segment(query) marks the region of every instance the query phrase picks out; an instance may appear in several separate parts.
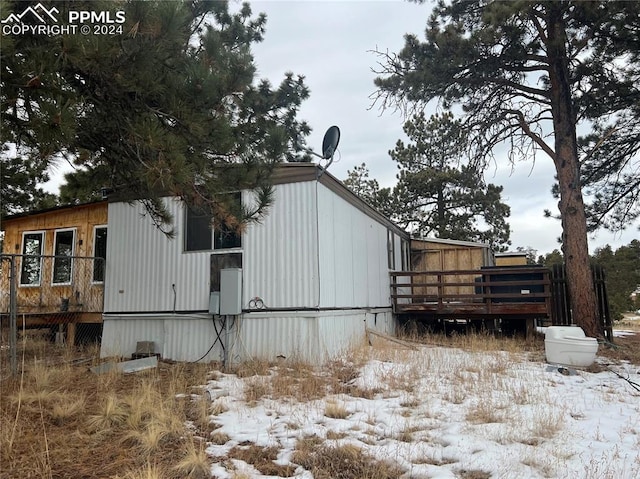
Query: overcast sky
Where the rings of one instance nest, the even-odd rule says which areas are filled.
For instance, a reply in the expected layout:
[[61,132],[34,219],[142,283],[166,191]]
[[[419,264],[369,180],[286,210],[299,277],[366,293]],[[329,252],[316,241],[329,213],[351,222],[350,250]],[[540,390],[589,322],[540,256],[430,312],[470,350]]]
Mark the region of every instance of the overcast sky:
[[[301,116],[314,129],[308,143],[316,151],[320,151],[324,133],[328,127],[335,124],[341,129],[341,138],[336,159],[328,171],[343,181],[349,170],[364,162],[382,186],[393,186],[397,168],[388,153],[399,138],[405,138],[402,130],[403,118],[399,113],[380,112],[376,106],[372,110],[370,96],[374,91],[373,83],[377,58],[372,50],[396,52],[403,47],[405,33],[416,33],[422,40],[431,5],[411,3],[399,0],[299,1],[256,0],[251,3],[254,13],[263,12],[267,13],[267,29],[264,41],[253,49],[259,75],[277,84],[288,70],[304,75],[312,93],[302,107]],[[544,208],[557,211],[557,202],[550,193],[555,171],[551,160],[540,153],[535,164],[531,161],[518,163],[514,168],[504,159],[487,172],[486,181],[504,186],[503,199],[511,208],[512,249],[530,246],[542,253],[558,248],[557,240],[561,232],[559,221],[543,218]],[[590,240],[590,251],[609,243],[614,249],[640,237],[637,225],[620,234],[600,233]]]
[[[251,3],[254,14],[264,11],[267,15],[267,29],[264,41],[253,48],[259,78],[268,78],[276,86],[288,71],[304,75],[312,94],[301,108],[301,116],[314,129],[307,144],[319,153],[326,128],[336,124],[341,130],[340,146],[329,171],[341,180],[347,178],[347,171],[364,162],[381,186],[394,186],[397,167],[388,154],[399,138],[405,138],[402,130],[403,118],[399,113],[383,112],[371,105],[377,57],[372,50],[396,52],[403,46],[404,33],[416,33],[421,39],[432,5],[410,3],[398,0],[297,1],[256,0]],[[551,160],[540,154],[535,165],[530,161],[518,163],[514,168],[504,158],[486,173],[486,181],[504,186],[503,199],[511,208],[512,247],[532,247],[542,254],[558,248],[557,238],[561,235],[559,221],[543,218],[544,208],[557,211],[556,202],[549,194],[555,172]],[[609,243],[614,249],[640,236],[637,225],[620,234],[601,232],[590,240],[590,251]],[[238,10],[240,3],[234,3],[231,8]]]

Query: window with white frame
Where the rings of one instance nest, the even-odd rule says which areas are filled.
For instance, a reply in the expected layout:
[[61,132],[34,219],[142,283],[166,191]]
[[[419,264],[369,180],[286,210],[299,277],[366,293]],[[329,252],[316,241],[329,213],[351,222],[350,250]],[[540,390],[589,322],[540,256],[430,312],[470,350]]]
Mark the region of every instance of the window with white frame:
[[96,283],[100,283],[104,282],[105,274],[105,266],[107,247],[107,226],[94,226],[94,232],[93,253],[94,259],[92,281]]
[[71,283],[73,266],[73,262],[72,257],[74,253],[74,249],[75,229],[55,230],[54,247],[54,254],[52,274],[52,284],[67,284]]
[[42,259],[44,240],[44,232],[23,232],[22,251],[23,256],[21,265],[20,282],[20,286],[39,286],[41,282],[42,264]]

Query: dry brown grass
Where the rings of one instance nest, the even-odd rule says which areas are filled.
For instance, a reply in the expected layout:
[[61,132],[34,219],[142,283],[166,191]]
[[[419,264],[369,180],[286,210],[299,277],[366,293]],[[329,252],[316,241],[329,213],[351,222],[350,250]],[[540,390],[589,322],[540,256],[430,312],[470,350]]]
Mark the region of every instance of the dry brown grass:
[[279,450],[278,446],[263,447],[252,444],[245,446],[236,446],[229,451],[227,457],[239,460],[251,465],[257,469],[261,474],[269,476],[286,477],[290,477],[295,472],[295,467],[290,465],[280,465],[275,463]]
[[[204,452],[206,443],[232,446],[231,439],[216,422],[215,416],[235,407],[226,397],[210,402],[202,388],[211,377],[211,366],[161,363],[156,370],[127,375],[115,372],[99,375],[88,372],[88,366],[98,363],[96,357],[80,365],[73,363],[70,348],[57,348],[37,340],[25,348],[24,376],[0,382],[0,479],[23,477],[67,479],[75,478],[148,479],[208,478],[211,459]],[[540,338],[528,341],[477,334],[470,337],[429,335],[413,340],[484,353],[482,365],[471,359],[455,359],[447,349],[421,347],[420,353],[388,344],[355,353],[346,360],[332,362],[321,368],[290,359],[274,363],[256,361],[239,365],[236,372],[243,378],[245,397],[250,406],[266,398],[304,402],[324,399],[325,417],[345,419],[351,414],[339,399],[347,400],[342,395],[367,398],[392,393],[400,394],[398,414],[410,417],[412,410],[425,407],[415,386],[426,378],[447,378],[442,398],[457,405],[470,400],[481,391],[506,391],[514,405],[543,403],[529,385],[515,386],[500,379],[510,374],[515,353],[527,352],[534,358],[544,358],[544,344]],[[300,439],[292,458],[293,465],[277,464],[279,447],[264,447],[251,444],[235,445],[222,460],[233,478],[246,479],[251,477],[229,459],[246,462],[263,474],[278,477],[291,477],[298,464],[311,472],[316,479],[383,479],[399,477],[403,472],[387,462],[368,456],[356,446],[347,444],[348,432],[327,431],[326,439]],[[522,418],[513,432],[494,440],[536,445],[554,436],[562,426],[562,416],[556,409],[540,407],[532,417]],[[467,420],[481,428],[483,423],[502,422],[511,427],[512,411],[486,395],[468,413]],[[640,339],[640,335],[616,339],[615,348],[600,347],[601,356],[640,364]],[[398,367],[380,370],[381,385],[356,386],[360,368],[367,358],[394,362]],[[404,421],[388,437],[405,443],[424,439],[424,431]],[[454,470],[458,478],[477,479],[488,477],[486,472],[478,470]],[[425,457],[414,462],[440,466],[450,463],[445,457]],[[292,436],[302,435],[301,426],[292,421],[290,428]],[[364,423],[376,424],[374,415]],[[371,444],[377,443],[372,432]],[[205,438],[199,442],[193,435]]]
[[537,352],[544,351],[544,337],[540,335],[534,335],[526,339],[520,336],[506,336],[500,335],[487,331],[471,331],[465,334],[455,333],[449,335],[427,332],[419,334],[414,331],[409,333],[405,333],[405,339],[421,344],[435,345],[438,346],[459,348],[471,352],[496,351],[504,351],[513,353],[530,352]]
[[209,458],[205,451],[205,444],[202,442],[197,442],[190,440],[185,443],[182,452],[182,458],[178,463],[173,466],[173,470],[177,472],[181,478],[188,479],[208,479],[210,476],[210,471],[211,467]]
[[[147,463],[146,465],[138,468],[129,470],[123,477],[123,479],[168,479],[166,472],[158,464]],[[116,474],[115,479],[120,479],[121,476],[117,475]]]
[[408,443],[412,443],[414,440],[414,431],[410,429],[405,429],[403,430],[398,432],[394,437],[397,441]]
[[[26,341],[24,349],[24,363],[21,356],[21,374],[15,378],[8,377],[1,382],[0,401],[0,479],[28,477],[66,479],[87,478],[176,479],[186,477],[198,478],[196,463],[203,456],[189,444],[190,432],[186,429],[187,411],[192,401],[191,396],[176,397],[177,393],[191,393],[190,386],[205,384],[207,367],[200,365],[173,365],[161,363],[157,369],[128,375],[117,373],[96,375],[87,369],[98,362],[96,357],[85,360],[88,348],[79,352],[82,362],[77,364],[70,348],[60,348],[44,341]],[[3,369],[3,379],[9,373]]]
[[438,457],[435,455],[425,455],[415,458],[413,461],[414,464],[426,464],[436,466],[441,466],[458,462],[456,459],[451,459],[443,457]]
[[331,440],[337,440],[346,438],[349,435],[345,432],[337,432],[332,430],[328,430],[326,434],[326,439]]
[[[470,352],[482,352],[501,351],[518,354],[527,352],[529,360],[545,362],[544,343],[544,335],[536,334],[529,338],[496,336],[487,332],[470,332],[466,334],[453,334],[449,336],[442,334],[428,333],[418,334],[414,332],[405,334],[405,338],[419,344],[430,345],[463,349]],[[640,364],[640,321],[623,320],[615,324],[615,329],[638,331],[635,335],[616,337],[613,344],[601,344],[597,355],[614,361],[627,361],[633,364]]]
[[616,337],[613,344],[600,345],[598,353],[598,356],[602,356],[615,362],[620,361],[628,361],[633,364],[640,364],[640,332],[633,335],[628,335],[620,337]]
[[621,329],[627,330],[636,331],[640,332],[640,321],[638,318],[640,314],[630,313],[625,313],[623,319],[614,323],[614,329]]
[[245,374],[249,370],[259,370],[261,374],[251,377],[245,381],[245,393],[248,401],[256,401],[263,397],[268,396],[274,399],[290,398],[300,402],[311,401],[324,398],[328,394],[346,393],[350,394],[355,388],[351,383],[360,373],[355,363],[342,360],[333,361],[319,368],[295,359],[288,359],[266,369],[266,363],[253,361],[244,366],[240,366],[241,374]]
[[301,402],[322,398],[327,394],[328,384],[327,378],[320,374],[318,370],[309,365],[299,361],[288,361],[275,369],[272,379],[274,398],[282,398],[289,397]]
[[73,421],[77,421],[84,417],[84,413],[86,404],[86,397],[82,393],[73,400],[67,402],[55,403],[49,411],[52,422],[57,426],[70,425]]
[[269,362],[260,360],[252,360],[243,362],[235,366],[232,372],[236,374],[238,377],[243,378],[253,376],[265,376],[269,374],[271,366],[272,366]]
[[337,419],[346,419],[350,415],[349,411],[345,408],[343,404],[340,403],[333,400],[326,401],[324,415],[327,417]]
[[350,444],[335,446],[328,446],[316,437],[299,440],[291,461],[310,471],[315,479],[397,479],[404,472],[392,464],[374,458],[366,454],[358,447]]
[[211,416],[216,416],[225,410],[226,406],[219,401],[212,403],[204,396],[196,396],[196,397],[184,400],[187,401],[185,410],[187,418],[190,420],[197,430],[206,435],[210,434],[214,429],[214,424],[212,423]]
[[92,433],[97,433],[110,431],[115,427],[120,427],[127,419],[128,415],[123,402],[121,401],[116,393],[110,393],[96,402],[94,409],[95,413],[88,415],[85,424],[88,431]]
[[244,382],[244,400],[251,405],[265,397],[270,396],[273,390],[271,378],[262,376],[255,376],[247,378]]
[[248,474],[243,472],[234,471],[232,474],[231,479],[252,479],[251,475]]
[[530,433],[536,438],[549,439],[556,435],[556,433],[562,429],[564,422],[564,415],[562,411],[555,409],[547,408],[540,406],[536,411],[531,420],[533,424],[530,424]]
[[443,399],[453,404],[462,404],[467,398],[469,394],[469,389],[464,383],[460,382],[451,385],[443,395]]
[[223,445],[230,441],[231,437],[227,434],[223,432],[217,431],[210,435],[210,440],[213,444],[218,445]]
[[457,473],[456,477],[458,477],[461,479],[491,479],[491,473],[485,471],[479,470],[473,470],[461,469],[456,471]]
[[492,400],[490,393],[486,393],[475,402],[467,411],[466,418],[469,423],[474,424],[499,423],[504,421],[505,411],[504,413],[505,405],[497,403],[493,398]]
[[358,366],[353,362],[348,362],[343,360],[331,362],[321,368],[300,361],[288,359],[270,367],[267,362],[253,361],[236,366],[236,372],[240,377],[244,377],[244,394],[246,402],[253,404],[267,397],[275,400],[287,398],[300,402],[312,401],[323,398],[329,394],[345,393],[362,397],[373,397],[375,392],[359,389],[351,383],[359,374]]

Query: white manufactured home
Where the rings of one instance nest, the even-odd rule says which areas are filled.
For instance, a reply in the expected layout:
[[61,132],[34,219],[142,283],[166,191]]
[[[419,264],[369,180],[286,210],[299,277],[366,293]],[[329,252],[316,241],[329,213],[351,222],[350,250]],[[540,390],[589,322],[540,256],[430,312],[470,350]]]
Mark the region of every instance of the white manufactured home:
[[[315,362],[324,361],[365,340],[366,328],[389,334],[396,333],[390,295],[390,271],[409,269],[409,234],[362,201],[333,176],[311,163],[283,164],[274,176],[275,200],[267,215],[260,223],[252,224],[239,236],[211,229],[210,222],[190,213],[182,202],[174,198],[164,198],[165,203],[173,215],[177,234],[172,240],[156,229],[140,203],[110,202],[108,208],[109,239],[108,243],[101,356],[129,356],[135,352],[138,342],[153,341],[156,350],[163,358],[188,361],[221,359],[224,347],[231,361],[257,358],[270,360],[281,356]],[[237,282],[239,311],[229,319],[230,334],[221,334],[221,318],[215,314],[217,301],[212,292],[220,291],[221,272],[230,272]],[[242,201],[251,202],[251,194],[243,192]],[[224,286],[219,302],[225,302]]]

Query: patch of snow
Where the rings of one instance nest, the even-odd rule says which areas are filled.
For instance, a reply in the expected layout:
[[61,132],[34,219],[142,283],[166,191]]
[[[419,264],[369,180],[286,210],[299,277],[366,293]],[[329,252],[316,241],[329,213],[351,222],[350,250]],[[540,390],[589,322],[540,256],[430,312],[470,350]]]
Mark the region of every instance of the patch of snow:
[[637,334],[638,333],[637,331],[627,330],[613,330],[613,336],[616,337],[633,336]]
[[[609,370],[596,373],[581,371],[567,377],[556,370],[549,371],[546,363],[534,362],[524,356],[499,352],[470,352],[449,348],[425,347],[414,351],[401,351],[383,359],[371,358],[360,370],[360,376],[351,382],[354,387],[374,392],[370,399],[341,394],[306,402],[297,402],[291,398],[275,399],[267,397],[249,405],[244,399],[244,380],[232,375],[223,375],[207,386],[207,391],[225,391],[228,410],[211,418],[231,440],[224,446],[210,446],[207,451],[211,456],[224,456],[234,445],[250,443],[279,447],[278,464],[288,464],[299,439],[314,436],[321,438],[329,445],[353,444],[372,457],[393,463],[405,471],[401,478],[456,478],[459,470],[481,470],[496,478],[591,478],[612,477],[626,479],[640,477],[640,394]],[[349,412],[347,419],[335,419],[324,416],[327,401],[337,402]],[[231,464],[250,478],[267,478],[252,466],[234,459]],[[224,462],[212,466],[212,477],[224,479],[234,476]],[[638,383],[638,366],[629,366],[623,374]],[[294,478],[312,479],[311,473],[298,466]]]

